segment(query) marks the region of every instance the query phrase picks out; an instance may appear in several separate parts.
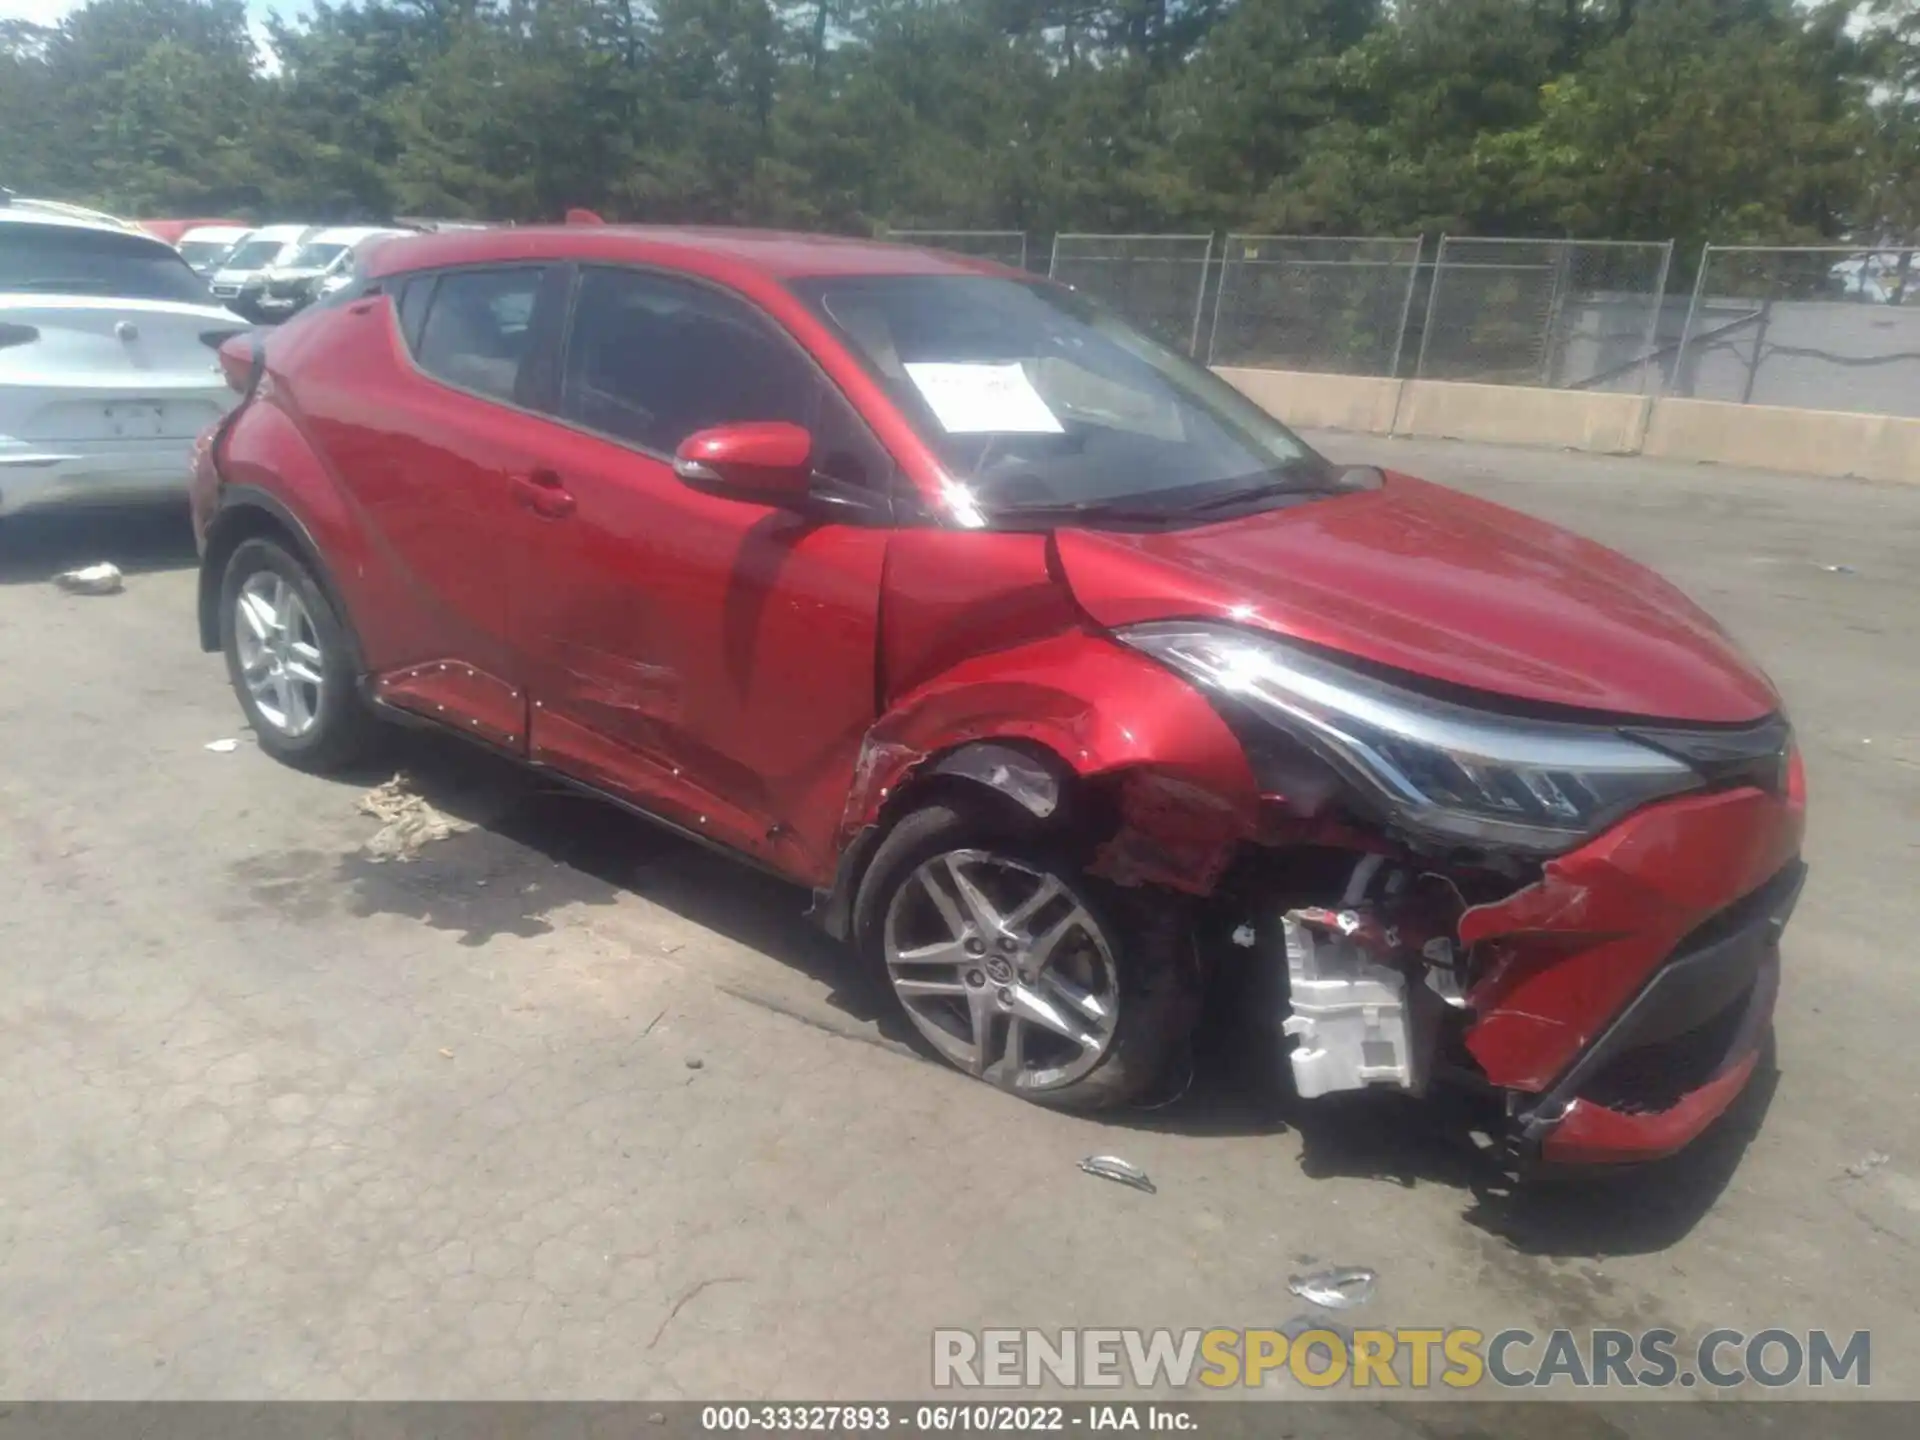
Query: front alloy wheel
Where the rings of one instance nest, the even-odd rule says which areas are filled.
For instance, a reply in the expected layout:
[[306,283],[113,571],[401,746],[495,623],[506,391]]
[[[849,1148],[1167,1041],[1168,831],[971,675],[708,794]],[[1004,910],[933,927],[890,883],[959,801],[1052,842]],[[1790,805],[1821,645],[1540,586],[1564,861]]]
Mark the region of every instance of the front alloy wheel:
[[949,1062],[1011,1090],[1042,1091],[1070,1085],[1091,1071],[1107,1053],[1115,1034],[1121,997],[1112,948],[1096,919],[1061,880],[1028,864],[980,849],[955,849],[926,860],[895,891],[885,917],[884,953],[893,988],[914,1026]]
[[947,1063],[1039,1104],[1090,1111],[1134,1102],[1159,1085],[1189,1034],[1197,1012],[1198,988],[1189,911],[1176,897],[1141,887],[1126,891],[1084,873],[1086,844],[1065,830],[1046,830],[994,803],[944,797],[903,815],[881,842],[863,875],[853,908],[852,940],[876,977],[884,979],[922,1043]]

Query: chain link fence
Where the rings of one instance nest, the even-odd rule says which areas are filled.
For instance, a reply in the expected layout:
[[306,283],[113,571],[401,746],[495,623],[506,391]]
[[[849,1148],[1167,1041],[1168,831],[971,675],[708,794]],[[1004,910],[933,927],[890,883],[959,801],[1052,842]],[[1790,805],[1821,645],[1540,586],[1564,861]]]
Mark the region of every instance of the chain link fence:
[[1920,417],[1920,253],[1913,249],[1872,250],[1855,247],[1774,248],[1706,246],[1673,363],[1669,394],[1691,398]]
[[1311,237],[1228,234],[1222,252],[1207,358],[1209,364],[1254,366],[1390,377],[1397,373],[1420,264],[1421,240],[1375,237]]
[[912,229],[903,230],[888,229],[883,238],[893,241],[985,259],[1023,270],[1028,267],[1028,237],[1024,231]]
[[1422,378],[1574,388],[1643,388],[1652,382],[1663,296],[1671,260],[1672,243],[1464,238],[1447,236],[1441,240],[1429,281],[1415,373]]
[[1054,238],[1049,276],[1100,299],[1135,325],[1170,346],[1190,355],[1199,354],[1203,306],[1213,249],[1213,235],[1137,235],[1059,234]]

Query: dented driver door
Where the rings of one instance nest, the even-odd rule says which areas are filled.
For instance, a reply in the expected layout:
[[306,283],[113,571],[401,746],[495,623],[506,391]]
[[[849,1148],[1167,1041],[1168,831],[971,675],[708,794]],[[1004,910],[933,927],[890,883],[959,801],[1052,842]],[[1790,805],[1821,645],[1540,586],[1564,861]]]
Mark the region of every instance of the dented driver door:
[[861,738],[874,719],[879,593],[889,529],[856,506],[846,520],[694,491],[673,474],[670,455],[686,434],[721,423],[781,420],[805,425],[815,433],[815,464],[884,490],[891,463],[802,351],[741,298],[702,283],[653,271],[584,267],[577,286],[557,416],[544,464],[551,501],[521,518],[511,625],[531,678],[531,756],[787,873],[812,882],[831,874],[832,846]]

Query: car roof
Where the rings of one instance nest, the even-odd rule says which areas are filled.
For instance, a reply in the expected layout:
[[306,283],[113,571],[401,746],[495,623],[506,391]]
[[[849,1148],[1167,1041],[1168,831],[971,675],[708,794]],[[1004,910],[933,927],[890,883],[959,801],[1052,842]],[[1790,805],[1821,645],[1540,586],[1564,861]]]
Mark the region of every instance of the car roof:
[[410,233],[389,227],[370,226],[328,228],[314,235],[308,243],[319,244],[342,244],[351,245],[370,238],[385,235],[398,235]]
[[306,224],[294,223],[282,223],[260,227],[251,232],[250,238],[260,240],[277,240],[285,242],[299,239],[315,227]]
[[192,240],[236,240],[255,233],[248,226],[239,225],[213,224],[193,227],[184,232],[180,238],[180,243]]
[[10,197],[0,207],[0,223],[31,224],[128,235],[157,244],[163,243],[129,223],[107,214],[59,202],[41,201],[19,197]]
[[778,279],[843,275],[1024,275],[990,261],[867,239],[726,227],[578,226],[519,227],[410,236],[379,248],[368,272],[374,277],[446,266],[540,260],[597,260],[682,268],[716,277],[747,274]]

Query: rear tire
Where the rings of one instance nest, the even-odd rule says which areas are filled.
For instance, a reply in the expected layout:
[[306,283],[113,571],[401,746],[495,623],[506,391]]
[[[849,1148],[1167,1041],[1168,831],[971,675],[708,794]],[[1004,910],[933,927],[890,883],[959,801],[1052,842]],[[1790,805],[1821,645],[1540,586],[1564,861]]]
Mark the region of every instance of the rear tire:
[[338,769],[368,753],[378,727],[358,692],[354,648],[344,622],[306,565],[279,542],[255,537],[237,545],[223,573],[220,601],[220,637],[231,683],[262,750],[288,765],[318,773]]
[[862,880],[852,916],[854,947],[900,1006],[925,1045],[948,1063],[1041,1105],[1078,1110],[1108,1109],[1139,1099],[1159,1083],[1186,1042],[1197,1015],[1199,993],[1189,918],[1173,896],[1121,890],[1085,874],[1073,848],[986,808],[941,801],[908,814],[887,834]]

